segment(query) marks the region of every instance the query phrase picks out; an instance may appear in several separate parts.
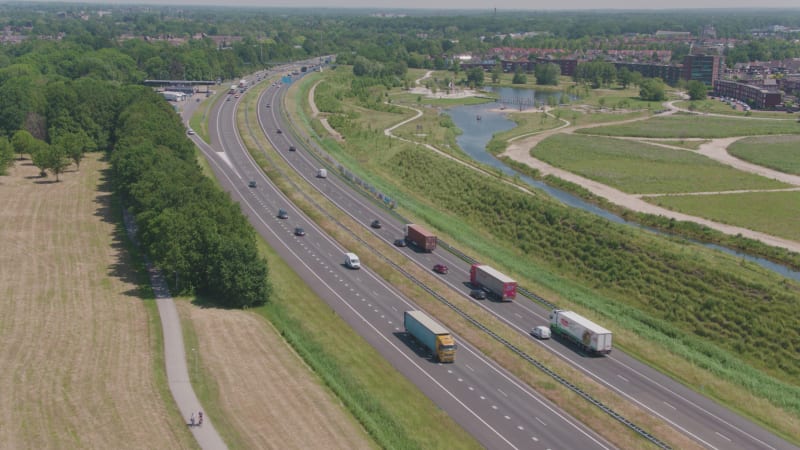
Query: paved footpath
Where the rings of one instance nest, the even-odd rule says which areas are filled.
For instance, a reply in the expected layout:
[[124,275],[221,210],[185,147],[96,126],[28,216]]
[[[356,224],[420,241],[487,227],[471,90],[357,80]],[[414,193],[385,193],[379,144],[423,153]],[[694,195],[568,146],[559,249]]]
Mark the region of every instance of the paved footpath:
[[[201,448],[210,450],[227,449],[226,445],[214,427],[212,422],[203,409],[191,385],[186,360],[186,355],[179,316],[174,302],[162,273],[150,263],[145,255],[145,261],[151,284],[155,295],[163,332],[164,342],[164,355],[168,385],[175,401],[183,417]],[[124,210],[124,220],[127,232],[134,243],[138,244],[135,238],[136,226],[128,212]],[[201,410],[204,414],[203,426],[190,426],[189,422],[193,412],[196,417]]]

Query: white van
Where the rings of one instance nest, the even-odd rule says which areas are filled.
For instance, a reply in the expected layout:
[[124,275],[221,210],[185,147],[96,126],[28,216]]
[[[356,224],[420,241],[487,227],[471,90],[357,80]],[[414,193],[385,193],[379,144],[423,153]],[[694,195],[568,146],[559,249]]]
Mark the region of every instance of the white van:
[[531,334],[535,337],[542,340],[546,339],[550,339],[551,335],[551,331],[549,327],[545,326],[537,326],[532,329]]
[[346,253],[345,256],[345,266],[352,269],[359,269],[360,267],[360,261],[357,255],[353,253]]
[[319,168],[317,172],[317,177],[320,178],[327,178],[327,170],[323,168]]

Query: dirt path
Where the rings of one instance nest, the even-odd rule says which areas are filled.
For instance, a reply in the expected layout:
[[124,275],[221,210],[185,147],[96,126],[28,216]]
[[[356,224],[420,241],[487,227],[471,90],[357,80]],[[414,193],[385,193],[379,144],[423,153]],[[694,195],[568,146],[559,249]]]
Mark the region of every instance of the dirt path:
[[[614,204],[634,211],[667,217],[683,221],[691,221],[730,235],[741,235],[772,246],[781,247],[796,252],[800,252],[800,242],[785,239],[740,227],[728,225],[674,211],[651,204],[641,199],[641,196],[629,194],[603,184],[552,166],[531,156],[530,151],[544,139],[558,133],[571,133],[578,129],[583,129],[627,123],[648,119],[650,115],[644,117],[609,123],[592,124],[584,126],[571,126],[550,130],[510,142],[506,151],[501,154],[538,170],[543,176],[552,175],[579,185]],[[698,153],[743,171],[751,172],[800,187],[800,177],[779,172],[745,162],[728,154],[727,147],[743,137],[713,139],[709,142],[700,146]],[[671,114],[678,111],[671,102],[665,103],[668,110],[661,115]]]
[[17,161],[9,176],[0,176],[0,293],[0,448],[27,449],[95,448],[99,449],[152,448],[192,448],[195,444],[167,393],[164,397],[156,375],[160,352],[156,338],[157,325],[151,325],[146,300],[141,297],[136,274],[132,270],[118,230],[105,175],[107,167],[98,154],[88,154],[77,173],[70,167],[57,184],[50,178],[41,179],[29,160]]
[[[318,109],[314,100],[315,91],[316,87],[324,80],[319,80],[310,88],[308,96],[308,102],[312,111],[312,118],[316,118],[320,113]],[[321,123],[326,130],[332,137],[338,141],[345,140],[341,134],[331,127],[326,118],[323,117],[319,119]]]
[[698,153],[739,170],[756,174],[796,186],[800,186],[800,176],[789,174],[747,162],[735,157],[727,152],[727,148],[735,142],[745,137],[733,137],[735,138],[714,139],[710,142],[702,145],[698,148]]

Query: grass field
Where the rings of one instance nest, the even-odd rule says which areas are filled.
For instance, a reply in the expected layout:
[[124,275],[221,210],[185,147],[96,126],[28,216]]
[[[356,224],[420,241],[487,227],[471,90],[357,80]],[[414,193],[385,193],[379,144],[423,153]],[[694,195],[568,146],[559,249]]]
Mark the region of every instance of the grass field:
[[195,444],[165,385],[160,325],[149,288],[144,288],[124,247],[124,232],[117,226],[121,214],[113,204],[105,174],[107,165],[98,154],[87,154],[78,173],[69,168],[58,183],[38,178],[38,170],[27,161],[17,161],[9,176],[0,177],[0,238],[3,250],[0,254],[0,367],[0,447],[42,449],[85,448],[193,448]]
[[693,196],[664,196],[647,199],[651,202],[675,210],[725,223],[734,224],[758,231],[793,240],[800,240],[800,192],[792,191],[790,192],[772,192]]
[[786,173],[800,175],[800,136],[793,136],[777,136],[753,137],[740,140],[736,142],[727,149],[729,153],[741,159]]
[[[336,448],[359,449],[375,448],[372,442],[361,427],[285,341],[278,331],[260,316],[251,312],[198,307],[182,300],[177,304],[186,324],[190,324],[196,336],[196,346],[190,348],[199,350],[199,355],[188,354],[189,369],[193,379],[201,375],[211,381],[203,384],[214,385],[210,393],[219,411],[212,417],[227,430],[226,440],[232,448]],[[282,262],[270,260],[271,269]],[[199,356],[202,365],[199,369],[194,358]]]
[[576,132],[597,135],[641,137],[652,138],[717,138],[742,136],[789,134],[800,134],[800,124],[793,120],[773,120],[769,119],[755,120],[748,118],[730,118],[679,113],[666,117],[655,117],[651,119],[628,124],[612,125],[605,127],[597,127]]
[[688,151],[674,150],[634,141],[609,138],[574,135],[555,135],[546,139],[533,149],[532,155],[551,164],[630,193],[660,193],[705,192],[746,189],[770,189],[791,187],[777,181],[739,171]]

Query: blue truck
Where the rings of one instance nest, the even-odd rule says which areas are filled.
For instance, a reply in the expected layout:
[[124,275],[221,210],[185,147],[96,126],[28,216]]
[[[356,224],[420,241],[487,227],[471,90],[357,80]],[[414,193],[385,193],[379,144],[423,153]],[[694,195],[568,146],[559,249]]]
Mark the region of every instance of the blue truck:
[[426,347],[433,353],[436,360],[443,363],[452,363],[455,359],[456,344],[450,332],[432,319],[423,312],[414,310],[416,311],[404,311],[404,324],[405,330],[419,342]]

